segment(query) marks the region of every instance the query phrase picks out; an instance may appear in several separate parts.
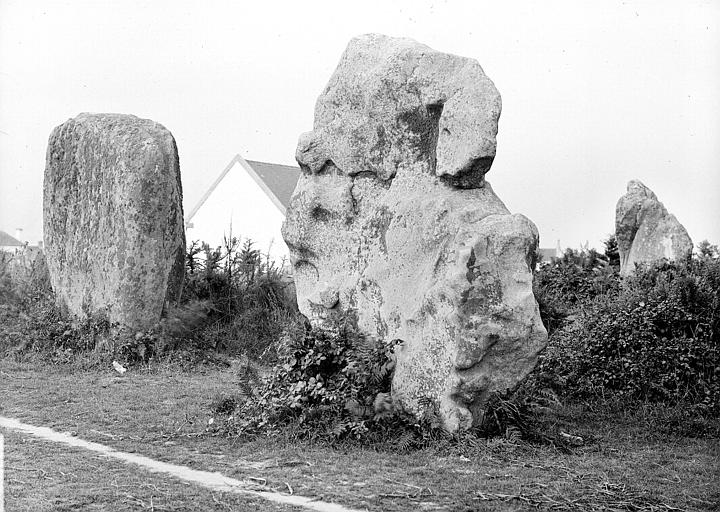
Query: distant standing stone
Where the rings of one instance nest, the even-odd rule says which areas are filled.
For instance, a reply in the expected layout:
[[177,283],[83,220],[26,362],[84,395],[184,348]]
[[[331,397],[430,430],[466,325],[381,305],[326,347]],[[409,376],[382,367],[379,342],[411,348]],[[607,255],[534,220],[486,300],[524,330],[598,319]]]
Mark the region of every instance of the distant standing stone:
[[44,233],[47,261],[52,285],[58,302],[72,315],[83,319],[91,315],[106,315],[109,320],[137,330],[147,329],[158,321],[167,302],[172,303],[179,299],[184,275],[185,239],[183,225],[182,194],[177,147],[172,134],[159,123],[129,115],[84,113],[55,128],[49,137],[44,180]]
[[632,274],[636,263],[650,263],[665,258],[671,260],[683,259],[692,252],[693,244],[686,230],[658,199],[654,193],[639,180],[631,180],[627,186],[627,193],[619,199],[616,208],[616,236],[620,258],[622,276]]

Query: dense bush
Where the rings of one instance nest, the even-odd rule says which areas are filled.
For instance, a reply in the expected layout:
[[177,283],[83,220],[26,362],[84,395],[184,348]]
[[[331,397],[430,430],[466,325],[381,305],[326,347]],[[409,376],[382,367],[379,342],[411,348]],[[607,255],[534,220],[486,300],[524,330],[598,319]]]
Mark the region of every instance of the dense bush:
[[14,304],[23,306],[42,299],[46,296],[52,294],[48,269],[43,253],[36,248],[25,248],[12,253],[0,251],[0,304]]
[[0,304],[4,304],[10,302],[14,297],[12,281],[10,271],[10,263],[12,256],[8,253],[0,251]]
[[[639,267],[633,276],[626,278],[620,287],[610,287],[604,294],[586,296],[573,311],[573,319],[552,333],[547,349],[536,372],[538,377],[570,397],[610,396],[653,401],[692,403],[699,408],[708,410],[720,408],[720,259],[701,256],[690,261],[673,263],[664,262],[651,266]],[[572,279],[575,271],[569,273]]]
[[340,438],[346,435],[360,436],[368,431],[369,425],[375,417],[374,403],[379,394],[389,392],[393,366],[392,347],[359,334],[352,321],[345,321],[330,328],[314,330],[307,325],[296,324],[294,329],[287,330],[280,345],[279,360],[267,381],[253,388],[246,388],[246,396],[231,427],[238,435],[270,433],[289,424],[308,435],[328,435]]
[[[159,324],[144,332],[132,332],[109,324],[102,315],[80,322],[64,317],[56,305],[43,256],[25,261],[20,268],[10,255],[0,252],[0,352],[10,351],[17,356],[35,354],[51,362],[70,360],[73,354],[96,351],[98,361],[115,358],[126,363],[144,363],[152,358],[181,352],[190,353],[214,351],[259,357],[276,341],[286,325],[293,323],[298,311],[292,294],[288,289],[292,284],[280,267],[254,249],[251,241],[245,241],[242,247],[236,238],[225,241],[222,247],[212,249],[206,244],[193,243],[188,249],[186,261],[186,278],[181,305],[167,308]],[[268,350],[268,361],[274,361],[274,351]]]
[[533,412],[557,402],[554,393],[526,389],[514,397],[507,393],[493,393],[486,405],[482,424],[468,432],[451,435],[444,430],[437,410],[430,406],[420,419],[393,408],[389,393],[394,365],[394,346],[359,334],[353,320],[346,317],[333,326],[320,329],[298,324],[284,335],[280,359],[266,380],[260,380],[256,372],[245,369],[241,395],[233,397],[224,397],[216,403],[215,412],[225,422],[219,421],[214,428],[235,437],[278,436],[294,439],[309,439],[329,443],[357,443],[383,450],[404,451],[431,446],[467,444],[480,437],[501,436],[512,442],[527,439],[546,441],[550,438],[537,432]]
[[31,258],[23,251],[12,254],[0,251],[0,355],[10,352],[17,353],[33,349],[37,351],[50,347],[52,351],[65,354],[65,349],[62,345],[69,337],[70,325],[63,322],[61,313],[55,302],[49,280],[49,275],[43,254]]
[[39,285],[35,287],[32,283],[26,283],[25,295],[15,295],[12,300],[0,301],[0,355],[11,355],[17,358],[36,357],[48,362],[68,363],[76,352],[91,350],[95,347],[98,336],[107,332],[108,323],[101,319],[90,319],[84,322],[73,324],[65,319],[56,304],[52,292]]
[[186,278],[183,295],[183,300],[186,308],[201,303],[208,309],[207,321],[199,325],[195,337],[200,346],[235,353],[241,352],[254,357],[259,357],[272,347],[284,329],[295,321],[297,311],[292,280],[285,273],[281,262],[275,262],[253,247],[253,241],[247,240],[241,244],[237,238],[227,238],[222,246],[214,249],[203,243],[194,242],[188,247],[186,263]]
[[545,327],[551,333],[562,326],[568,316],[581,306],[596,297],[617,292],[620,280],[617,267],[609,263],[608,258],[592,249],[586,253],[567,249],[563,256],[541,265],[535,274],[534,291]]

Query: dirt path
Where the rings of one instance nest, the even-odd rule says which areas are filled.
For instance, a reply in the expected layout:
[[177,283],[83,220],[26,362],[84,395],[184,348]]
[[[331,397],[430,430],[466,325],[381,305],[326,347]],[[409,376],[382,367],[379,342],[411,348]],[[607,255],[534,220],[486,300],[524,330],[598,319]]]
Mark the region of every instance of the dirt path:
[[55,443],[59,443],[98,453],[105,457],[115,459],[135,465],[154,473],[163,473],[172,477],[203,486],[215,491],[233,493],[252,496],[280,504],[290,505],[320,512],[357,512],[340,505],[314,500],[300,496],[255,490],[251,488],[257,484],[251,481],[243,481],[228,477],[216,472],[212,472],[197,470],[184,466],[162,462],[140,455],[115,450],[102,444],[88,441],[44,427],[35,426],[12,419],[0,416],[0,428],[32,435]]

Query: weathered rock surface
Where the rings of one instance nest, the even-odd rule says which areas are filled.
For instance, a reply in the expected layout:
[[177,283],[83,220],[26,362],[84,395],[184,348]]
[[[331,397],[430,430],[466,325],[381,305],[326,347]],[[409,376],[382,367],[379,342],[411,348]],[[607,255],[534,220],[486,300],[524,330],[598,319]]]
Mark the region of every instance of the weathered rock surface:
[[619,199],[616,208],[616,236],[620,258],[622,275],[629,275],[634,271],[636,263],[650,263],[665,258],[671,260],[683,259],[692,252],[693,244],[686,230],[658,199],[652,191],[638,180],[631,180],[627,186],[627,193]]
[[495,156],[497,124],[501,108],[500,94],[475,60],[440,53],[412,40],[370,35],[353,38],[316,106],[314,130],[300,136],[296,157],[303,171],[287,213],[283,234],[291,252],[300,309],[315,325],[339,314],[357,314],[360,329],[389,343],[398,340],[392,395],[395,406],[420,416],[430,408],[437,408],[448,430],[467,428],[481,419],[483,403],[490,392],[513,387],[530,372],[547,338],[532,291],[531,259],[539,239],[535,226],[523,215],[511,215],[484,178]]
[[49,139],[44,182],[44,231],[46,254],[52,285],[58,301],[70,314],[82,318],[95,314],[106,315],[109,320],[138,330],[149,328],[159,320],[166,302],[175,302],[179,299],[184,273],[185,240],[183,226],[182,195],[177,148],[172,134],[158,123],[128,115],[112,114],[82,114],[53,129]]

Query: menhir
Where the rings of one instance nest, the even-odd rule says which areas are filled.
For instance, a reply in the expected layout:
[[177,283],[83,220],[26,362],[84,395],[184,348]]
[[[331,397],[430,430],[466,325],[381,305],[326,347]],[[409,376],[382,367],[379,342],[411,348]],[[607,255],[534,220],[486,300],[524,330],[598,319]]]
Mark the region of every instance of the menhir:
[[361,332],[397,345],[391,396],[395,407],[420,417],[429,412],[437,413],[448,430],[466,429],[482,420],[484,404],[493,391],[512,389],[532,370],[547,338],[532,290],[532,270],[539,236],[533,223],[521,214],[511,214],[484,178],[494,160],[501,99],[495,87],[476,61],[435,51],[412,40],[368,35],[352,39],[316,105],[314,129],[300,137],[296,157],[303,171],[288,210],[282,233],[291,251],[300,309],[316,326],[342,315],[356,316]]
[[138,331],[148,329],[158,322],[165,307],[178,302],[184,275],[185,244],[179,162],[175,141],[171,133],[158,123],[128,115],[112,114],[82,114],[54,128],[49,140],[44,181],[44,234],[46,255],[52,287],[61,306],[72,316],[81,319],[96,316],[106,317],[109,321]]

